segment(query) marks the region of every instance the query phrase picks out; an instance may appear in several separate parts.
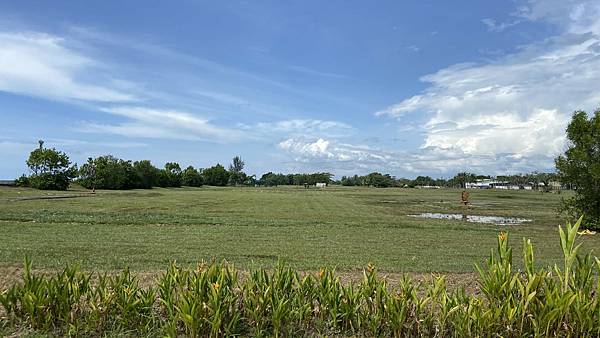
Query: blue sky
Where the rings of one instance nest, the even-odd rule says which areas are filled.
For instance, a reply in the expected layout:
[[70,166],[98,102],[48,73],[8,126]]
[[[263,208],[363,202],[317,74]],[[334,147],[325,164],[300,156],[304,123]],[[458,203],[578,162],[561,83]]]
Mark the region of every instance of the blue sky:
[[600,103],[600,4],[596,1],[533,0],[529,1],[325,1],[174,1],[170,2],[148,1],[16,1],[0,3],[0,178],[11,178],[27,172],[25,160],[40,138],[48,145],[66,151],[75,162],[82,163],[87,157],[108,154],[134,160],[149,159],[161,167],[167,160],[200,167],[229,163],[236,154],[245,159],[247,173],[330,171],[338,176],[379,171],[409,178],[421,174],[445,178],[459,171],[498,174],[553,169],[553,158],[565,148],[564,129],[574,109],[594,110]]

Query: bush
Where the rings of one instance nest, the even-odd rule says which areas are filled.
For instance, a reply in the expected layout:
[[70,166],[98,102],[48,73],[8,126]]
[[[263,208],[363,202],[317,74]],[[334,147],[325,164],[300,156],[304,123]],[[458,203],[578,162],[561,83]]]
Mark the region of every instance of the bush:
[[23,175],[15,180],[15,185],[19,187],[30,187],[31,185],[30,178],[25,175],[23,173]]

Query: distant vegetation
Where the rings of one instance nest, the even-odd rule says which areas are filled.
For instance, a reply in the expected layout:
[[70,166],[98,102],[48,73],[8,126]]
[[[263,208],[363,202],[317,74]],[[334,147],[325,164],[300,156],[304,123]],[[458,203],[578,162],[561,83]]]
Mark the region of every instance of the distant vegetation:
[[[285,174],[269,172],[264,174],[258,179],[253,175],[248,175],[244,172],[245,162],[238,156],[234,156],[228,170],[220,164],[207,168],[196,168],[189,166],[183,170],[178,162],[167,162],[163,169],[155,167],[149,160],[134,161],[117,158],[111,155],[100,156],[96,158],[90,158],[79,169],[69,161],[69,156],[55,149],[44,148],[41,140],[40,147],[32,152],[27,163],[33,173],[29,176],[23,176],[16,180],[17,185],[28,186],[44,190],[66,190],[73,179],[82,186],[89,189],[108,189],[113,190],[136,189],[146,189],[154,187],[179,187],[183,186],[198,187],[203,185],[220,186],[273,186],[292,185],[301,186],[321,183],[348,186],[365,186],[382,188],[393,187],[443,187],[464,188],[466,184],[482,179],[490,179],[494,177],[464,172],[459,173],[450,179],[439,178],[435,179],[429,176],[419,176],[414,179],[396,178],[388,174],[374,172],[364,176],[355,175],[350,177],[344,176],[338,181],[333,179],[334,174],[326,172]],[[555,173],[529,173],[506,176],[499,176],[495,178],[512,184],[531,184],[535,186],[541,183],[548,187],[548,182],[559,179]]]
[[350,177],[344,176],[340,179],[340,184],[346,186],[353,186],[390,187],[436,187],[459,188],[465,188],[467,183],[473,183],[478,180],[487,179],[493,179],[517,186],[530,184],[535,190],[540,186],[548,187],[550,182],[558,181],[558,175],[554,173],[544,173],[536,172],[525,174],[503,175],[496,176],[486,175],[477,175],[473,173],[462,172],[449,179],[439,178],[435,179],[429,176],[419,176],[414,179],[396,178],[388,174],[383,174],[376,172],[363,176],[355,175]]

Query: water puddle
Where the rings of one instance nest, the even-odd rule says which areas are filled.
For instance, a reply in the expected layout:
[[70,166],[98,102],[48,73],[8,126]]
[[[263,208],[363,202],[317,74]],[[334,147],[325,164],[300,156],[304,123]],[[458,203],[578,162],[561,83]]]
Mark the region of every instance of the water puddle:
[[522,224],[526,222],[530,222],[533,220],[529,219],[512,217],[494,216],[467,215],[463,214],[456,214],[434,213],[423,213],[419,214],[408,215],[414,217],[433,219],[437,219],[458,220],[475,223],[479,223],[501,225],[518,225]]

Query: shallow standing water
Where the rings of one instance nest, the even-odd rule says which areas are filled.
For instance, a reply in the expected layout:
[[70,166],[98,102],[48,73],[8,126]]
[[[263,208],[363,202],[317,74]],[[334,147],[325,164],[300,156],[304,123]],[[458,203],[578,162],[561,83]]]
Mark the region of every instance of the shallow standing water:
[[519,218],[514,217],[494,216],[469,215],[463,214],[456,214],[434,213],[423,213],[419,214],[413,214],[408,216],[415,217],[433,219],[437,219],[460,220],[475,223],[493,224],[500,225],[519,225],[523,223],[529,222],[533,221],[531,219]]

